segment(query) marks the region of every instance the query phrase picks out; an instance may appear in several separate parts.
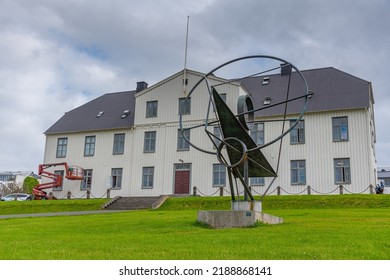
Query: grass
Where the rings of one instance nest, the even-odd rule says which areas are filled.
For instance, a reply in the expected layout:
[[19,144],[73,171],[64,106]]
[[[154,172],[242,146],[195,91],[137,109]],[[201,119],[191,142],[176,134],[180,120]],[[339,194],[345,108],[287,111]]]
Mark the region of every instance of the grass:
[[[213,230],[198,224],[196,220],[198,209],[229,209],[229,198],[214,197],[210,198],[191,197],[187,198],[170,198],[159,210],[149,211],[134,211],[93,215],[29,218],[0,220],[0,259],[44,259],[110,259],[114,260],[125,259],[151,260],[202,259],[217,260],[240,259],[291,259],[306,260],[317,259],[324,260],[328,259],[337,260],[345,259],[362,260],[390,259],[390,196],[368,195],[342,195],[338,196],[277,196],[267,197],[263,206],[265,212],[282,217],[285,222],[280,225],[268,225],[260,224],[253,228]],[[52,203],[64,203],[59,200]]]
[[[353,208],[390,208],[390,196],[384,195],[317,195],[313,196],[307,195],[287,195],[285,196],[269,196],[264,199],[263,204],[263,209],[269,210],[278,209],[318,209]],[[184,198],[169,198],[159,210],[223,210],[230,209],[230,197],[210,197],[206,198],[192,197],[188,197]]]
[[109,199],[77,199],[75,200],[53,200],[31,201],[18,201],[0,202],[0,215],[17,214],[43,213],[54,212],[81,211],[96,210],[100,210],[103,204],[109,201]]

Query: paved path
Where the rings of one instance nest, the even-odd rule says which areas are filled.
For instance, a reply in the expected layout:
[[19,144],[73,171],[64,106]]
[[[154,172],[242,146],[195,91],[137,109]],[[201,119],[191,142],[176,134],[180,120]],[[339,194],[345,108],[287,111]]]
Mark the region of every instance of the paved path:
[[92,211],[62,212],[43,213],[23,214],[0,215],[0,219],[20,218],[33,217],[41,217],[62,216],[70,216],[83,215],[100,214],[113,213],[129,211],[130,210],[92,210]]

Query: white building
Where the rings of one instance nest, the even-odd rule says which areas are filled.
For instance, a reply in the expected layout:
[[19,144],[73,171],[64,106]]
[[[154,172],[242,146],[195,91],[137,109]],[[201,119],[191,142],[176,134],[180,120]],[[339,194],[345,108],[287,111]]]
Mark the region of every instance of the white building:
[[15,191],[15,188],[19,188],[23,186],[23,183],[26,177],[36,177],[36,176],[33,171],[0,171],[0,195],[3,195],[10,192]]
[[[178,131],[179,107],[183,105],[183,70],[150,87],[144,82],[138,83],[135,91],[106,94],[87,103],[67,113],[45,132],[46,140],[44,163],[65,162],[83,167],[85,171],[84,182],[65,180],[63,186],[54,190],[57,197],[64,197],[69,190],[76,197],[82,197],[88,189],[94,197],[102,197],[109,188],[112,196],[155,196],[165,194],[191,194],[195,186],[199,194],[210,195],[219,194],[219,188],[226,186],[224,194],[228,194],[226,170],[213,155],[202,153],[186,143]],[[346,192],[369,192],[368,186],[376,183],[374,102],[371,83],[333,68],[302,71],[314,95],[310,100],[304,119],[283,141],[278,177],[270,189],[272,194],[277,186],[281,186],[281,193],[301,193],[311,186],[312,194],[337,192],[341,184]],[[239,95],[250,94],[256,107],[278,101],[278,89],[284,78],[281,74],[269,75],[267,84],[262,82],[265,77],[247,78],[238,83],[229,83],[218,89],[235,114]],[[256,116],[257,124],[251,133],[260,145],[276,137],[280,132],[281,122],[266,122],[270,118],[280,118],[283,114],[276,107]],[[196,94],[191,95],[191,101],[184,109],[184,127],[203,123],[208,103],[207,90],[198,87]],[[214,149],[203,130],[191,130],[189,137],[191,141],[209,150]],[[261,194],[269,185],[271,178],[251,178],[251,185],[255,194]],[[272,145],[262,151],[272,165],[277,165],[278,145]],[[187,69],[188,89],[204,75]],[[293,104],[288,109],[288,118],[293,119],[300,112]],[[213,76],[215,83],[225,81]],[[64,172],[60,169],[51,170],[57,172]]]

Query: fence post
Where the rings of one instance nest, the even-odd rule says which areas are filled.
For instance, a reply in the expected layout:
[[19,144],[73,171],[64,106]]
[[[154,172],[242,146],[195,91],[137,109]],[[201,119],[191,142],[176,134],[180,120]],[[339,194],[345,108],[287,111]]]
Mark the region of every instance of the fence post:
[[370,190],[370,194],[374,194],[374,187],[371,183],[369,186]]
[[196,196],[197,194],[197,188],[195,185],[193,188],[193,196]]
[[307,187],[307,194],[310,195],[311,195],[311,187],[309,184]]
[[279,185],[277,188],[277,195],[281,195],[281,188]]
[[224,188],[222,187],[220,187],[220,196],[223,196],[223,192]]
[[110,198],[110,189],[107,189],[107,198]]
[[343,185],[339,185],[340,194],[343,194]]
[[67,198],[68,200],[71,199],[71,191],[68,191],[67,194]]
[[90,190],[87,190],[87,199],[91,199],[90,198],[91,193]]

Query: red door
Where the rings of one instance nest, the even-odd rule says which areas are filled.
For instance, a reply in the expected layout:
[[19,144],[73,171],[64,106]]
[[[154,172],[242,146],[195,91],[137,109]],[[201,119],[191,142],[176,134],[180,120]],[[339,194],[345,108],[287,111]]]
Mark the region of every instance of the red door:
[[174,194],[189,194],[190,192],[190,169],[191,165],[189,164],[176,164],[175,167],[175,177],[174,190]]

